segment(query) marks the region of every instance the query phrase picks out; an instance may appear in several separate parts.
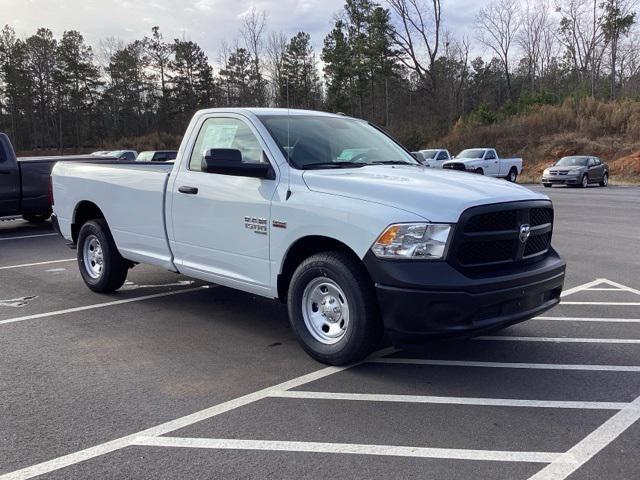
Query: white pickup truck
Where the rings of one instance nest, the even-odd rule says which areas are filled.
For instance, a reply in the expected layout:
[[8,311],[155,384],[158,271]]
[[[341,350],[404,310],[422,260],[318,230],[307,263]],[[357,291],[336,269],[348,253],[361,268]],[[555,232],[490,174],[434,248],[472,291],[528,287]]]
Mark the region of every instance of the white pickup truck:
[[396,343],[405,344],[453,334],[472,334],[509,325],[535,316],[559,303],[566,265],[551,246],[553,207],[547,197],[520,186],[478,176],[423,167],[391,137],[365,121],[327,113],[274,109],[212,109],[196,112],[181,143],[175,164],[144,165],[57,163],[52,173],[55,226],[68,242],[76,247],[80,273],[91,290],[111,293],[124,283],[128,270],[138,263],[147,263],[203,280],[286,302],[292,328],[305,350],[316,359],[329,364],[345,364],[364,357],[377,346],[385,329]]
[[451,160],[444,163],[441,167],[448,169],[467,171],[493,177],[504,178],[512,182],[516,182],[517,177],[522,171],[522,158],[500,158],[497,154],[496,150],[492,148],[473,148],[463,150]]

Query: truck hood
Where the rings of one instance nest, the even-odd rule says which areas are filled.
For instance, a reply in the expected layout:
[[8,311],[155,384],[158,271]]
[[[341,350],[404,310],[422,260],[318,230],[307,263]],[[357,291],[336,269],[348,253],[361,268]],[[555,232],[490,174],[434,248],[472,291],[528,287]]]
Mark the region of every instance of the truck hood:
[[452,223],[457,222],[462,212],[468,208],[478,205],[525,200],[548,199],[545,195],[538,194],[526,188],[506,181],[464,172],[423,167],[386,165],[388,166],[369,166],[353,169],[315,170],[303,172],[303,179],[310,190],[324,193],[349,197],[391,206],[416,214],[430,221]]

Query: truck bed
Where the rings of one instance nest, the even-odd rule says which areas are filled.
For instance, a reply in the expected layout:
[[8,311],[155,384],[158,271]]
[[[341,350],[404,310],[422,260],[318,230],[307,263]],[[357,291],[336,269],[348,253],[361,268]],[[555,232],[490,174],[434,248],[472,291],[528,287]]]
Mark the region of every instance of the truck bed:
[[149,263],[174,270],[171,252],[167,241],[165,219],[165,198],[167,182],[173,163],[151,163],[111,161],[112,162],[88,163],[63,162],[55,164],[53,177],[57,218],[61,231],[67,238],[71,236],[71,226],[75,213],[75,207],[80,201],[89,202],[99,206],[110,227],[114,239],[124,257],[133,261]]

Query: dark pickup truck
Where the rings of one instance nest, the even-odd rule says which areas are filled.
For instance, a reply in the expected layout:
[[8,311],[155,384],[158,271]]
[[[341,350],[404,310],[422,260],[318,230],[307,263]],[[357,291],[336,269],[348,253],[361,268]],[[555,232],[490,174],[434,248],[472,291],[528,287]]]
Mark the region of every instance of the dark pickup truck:
[[42,222],[48,219],[51,214],[51,205],[49,197],[49,178],[54,164],[59,161],[99,161],[101,157],[86,155],[56,156],[42,157],[17,158],[7,135],[0,132],[0,217],[22,216],[25,220],[33,222]]

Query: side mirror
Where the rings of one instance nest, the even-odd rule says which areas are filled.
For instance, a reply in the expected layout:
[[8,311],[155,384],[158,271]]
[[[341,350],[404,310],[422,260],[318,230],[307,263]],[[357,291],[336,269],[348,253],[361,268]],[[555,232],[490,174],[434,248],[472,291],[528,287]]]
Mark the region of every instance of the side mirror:
[[234,176],[238,176],[268,179],[274,179],[275,175],[269,163],[242,163],[242,155],[240,151],[236,149],[215,148],[207,150],[204,155],[201,164],[202,172]]

